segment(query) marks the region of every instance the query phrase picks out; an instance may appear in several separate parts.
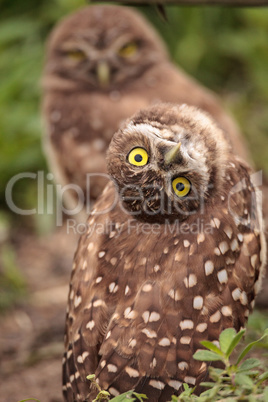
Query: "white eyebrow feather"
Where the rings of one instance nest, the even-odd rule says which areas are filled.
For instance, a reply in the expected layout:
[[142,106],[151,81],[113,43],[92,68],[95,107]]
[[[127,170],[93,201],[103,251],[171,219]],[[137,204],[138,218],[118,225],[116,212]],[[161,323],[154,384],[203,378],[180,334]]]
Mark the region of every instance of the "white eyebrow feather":
[[130,135],[139,133],[148,137],[149,135],[153,135],[158,137],[162,139],[162,135],[163,131],[146,123],[143,123],[135,125],[132,123],[131,123],[123,130],[127,133],[130,134]]

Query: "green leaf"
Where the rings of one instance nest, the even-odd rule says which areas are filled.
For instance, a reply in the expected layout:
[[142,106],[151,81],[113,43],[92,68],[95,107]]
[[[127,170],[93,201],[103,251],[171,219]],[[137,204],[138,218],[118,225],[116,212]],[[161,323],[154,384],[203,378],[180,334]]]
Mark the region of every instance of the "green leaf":
[[214,352],[203,350],[199,350],[193,355],[194,359],[202,361],[217,361],[222,360],[221,356],[218,354]]
[[134,392],[133,395],[137,398],[142,402],[144,398],[145,399],[149,399],[148,398],[145,394],[139,394]]
[[109,401],[112,402],[133,402],[137,400],[137,399],[142,402],[144,399],[148,399],[146,395],[133,392],[133,390],[129,391],[126,392],[126,393],[119,395]]
[[252,380],[249,376],[242,374],[237,374],[235,377],[235,384],[244,387],[242,388],[252,389],[254,385],[253,381]]
[[201,341],[200,343],[204,346],[211,351],[212,351],[223,357],[224,355],[224,353],[213,343],[209,341]]
[[265,387],[263,395],[264,399],[264,402],[268,402],[268,386],[266,387]]
[[226,356],[229,357],[237,345],[238,344],[245,333],[245,329],[239,331],[232,340],[226,352]]
[[41,401],[35,398],[26,398],[28,399],[21,400],[18,402],[22,402],[31,401],[39,402]]
[[88,375],[86,378],[91,381],[95,379],[95,374],[90,374],[92,375]]
[[215,383],[213,382],[202,382],[200,385],[204,387],[211,388],[215,386]]
[[268,379],[268,371],[262,374],[258,377],[258,380],[263,381],[267,379]]
[[95,402],[100,401],[102,402],[111,400],[109,399],[110,393],[108,391],[102,390],[98,393],[97,398],[92,401]]
[[235,332],[234,328],[228,328],[221,332],[219,339],[220,346],[222,351],[225,353],[226,353],[232,341],[236,335],[236,330]]
[[249,370],[253,369],[251,368],[259,367],[261,363],[259,359],[250,358],[246,360],[239,366],[239,372]]
[[268,330],[267,328],[264,332],[263,336],[257,340],[253,342],[252,342],[246,346],[240,354],[237,360],[236,365],[238,365],[241,361],[248,353],[252,348],[255,345],[267,336],[268,336]]

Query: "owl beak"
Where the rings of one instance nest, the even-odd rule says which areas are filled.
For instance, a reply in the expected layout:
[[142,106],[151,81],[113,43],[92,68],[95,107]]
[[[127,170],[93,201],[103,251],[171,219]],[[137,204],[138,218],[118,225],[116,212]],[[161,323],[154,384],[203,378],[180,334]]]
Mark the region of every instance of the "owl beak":
[[165,162],[166,166],[167,165],[173,162],[176,158],[178,156],[181,145],[181,142],[174,146],[166,153],[164,158]]
[[100,61],[97,66],[96,70],[97,74],[97,78],[99,83],[102,88],[104,88],[108,86],[110,82],[110,69],[106,61]]

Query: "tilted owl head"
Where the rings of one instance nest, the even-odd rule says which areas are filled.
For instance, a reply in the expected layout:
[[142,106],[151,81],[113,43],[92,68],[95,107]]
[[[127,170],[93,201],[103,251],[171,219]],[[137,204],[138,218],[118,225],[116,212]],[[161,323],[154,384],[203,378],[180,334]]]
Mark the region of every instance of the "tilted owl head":
[[167,57],[165,46],[157,34],[143,18],[140,14],[130,9],[118,6],[106,5],[87,6],[65,19],[56,27],[51,36],[48,46],[48,55],[46,65],[46,73],[67,80],[85,89],[94,89],[103,90],[120,89],[121,85],[131,84],[135,79],[140,77],[149,69]]
[[213,203],[216,198],[226,192],[224,177],[229,151],[229,145],[225,139],[223,133],[208,115],[193,107],[185,105],[158,104],[138,112],[113,136],[107,155],[108,171],[113,179],[126,209],[138,218],[149,220],[177,219],[183,220],[199,211],[207,203]]

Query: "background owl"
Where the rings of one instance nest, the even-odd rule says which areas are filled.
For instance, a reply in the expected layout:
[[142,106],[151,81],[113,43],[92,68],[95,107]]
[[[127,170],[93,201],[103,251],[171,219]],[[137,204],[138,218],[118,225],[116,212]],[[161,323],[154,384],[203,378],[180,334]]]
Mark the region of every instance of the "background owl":
[[71,278],[66,328],[65,354],[63,364],[64,395],[67,400],[92,400],[95,394],[85,376],[95,373],[100,386],[114,395],[132,389],[147,394],[150,402],[170,400],[172,394],[179,394],[183,382],[193,386],[198,385],[207,375],[207,364],[193,360],[193,353],[201,347],[200,340],[216,341],[224,328],[233,327],[238,330],[245,325],[259,288],[265,260],[266,248],[262,227],[262,219],[256,193],[250,178],[251,170],[233,154],[222,131],[208,116],[195,108],[184,105],[159,104],[139,112],[114,135],[107,155],[108,171],[114,182],[107,185],[89,217],[87,233],[81,238],[76,255]]
[[[210,112],[223,130],[227,132],[236,152],[246,158],[246,151],[235,124],[223,110],[217,98],[208,90],[204,88],[172,64],[169,60],[164,43],[146,20],[134,10],[122,7],[107,5],[97,5],[84,8],[62,21],[54,30],[48,44],[43,83],[44,92],[43,109],[46,125],[46,153],[57,180],[60,184],[74,183],[82,188],[87,198],[97,198],[107,180],[97,174],[106,172],[105,153],[113,134],[118,128],[120,123],[139,109],[159,100],[178,103],[185,102]],[[96,173],[95,177],[90,178],[89,192],[86,193],[86,173]],[[71,209],[74,205],[74,193],[65,200]]]

